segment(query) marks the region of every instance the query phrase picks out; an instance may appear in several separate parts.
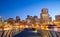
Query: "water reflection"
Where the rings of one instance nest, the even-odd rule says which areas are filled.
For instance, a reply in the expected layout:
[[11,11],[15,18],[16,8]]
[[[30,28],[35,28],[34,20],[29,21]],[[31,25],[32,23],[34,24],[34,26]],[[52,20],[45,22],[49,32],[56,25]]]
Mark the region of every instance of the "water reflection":
[[34,30],[32,29],[27,28],[29,29],[23,29],[25,30],[20,33],[12,37],[42,37],[42,35],[41,34],[37,32],[37,30],[32,31]]
[[[33,28],[34,29],[30,28],[20,29],[21,30],[17,29],[13,29],[11,32],[11,30],[7,30],[3,31],[5,30],[0,30],[0,37],[9,37],[9,36],[13,37],[11,36],[16,37],[38,37],[47,36],[47,37],[51,35],[55,35],[54,36],[57,34],[59,37],[60,35],[60,28],[56,27],[52,27],[54,28],[49,28],[50,30],[43,31],[45,30],[43,30],[38,32],[38,30],[39,30],[41,29],[37,29]],[[57,33],[55,33],[56,31]],[[21,31],[23,32],[20,32]],[[50,32],[51,31],[53,32]]]
[[50,30],[41,30],[33,29],[35,30],[31,29],[28,29],[30,28],[25,29],[20,33],[12,37],[57,37],[58,36],[59,37],[60,35],[60,34],[59,30],[60,28],[59,29],[57,28],[53,27],[55,28],[51,28]]

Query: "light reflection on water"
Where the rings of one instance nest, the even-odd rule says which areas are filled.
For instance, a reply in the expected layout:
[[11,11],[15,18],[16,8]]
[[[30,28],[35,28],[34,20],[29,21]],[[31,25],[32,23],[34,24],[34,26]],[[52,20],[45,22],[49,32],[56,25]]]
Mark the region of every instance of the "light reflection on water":
[[20,33],[12,37],[38,37],[43,36],[41,34],[36,31],[38,30],[27,29],[23,29],[25,30]]
[[[13,37],[19,37],[17,36],[22,37],[40,37],[44,36],[48,37],[49,35],[48,30],[47,32],[43,30],[43,35],[42,32],[38,32],[35,30],[36,31],[32,31],[28,29],[26,31],[25,29],[22,33],[18,34],[15,36]],[[52,31],[54,35],[53,36],[55,35],[54,31],[58,31],[57,28],[52,28],[51,31]],[[52,37],[52,34],[51,35]]]
[[60,32],[60,28],[52,28],[51,30],[53,31]]
[[[60,32],[60,28],[55,27],[50,29],[51,31]],[[31,33],[37,33],[37,31],[29,31],[29,33],[33,32]],[[1,30],[0,35],[2,35],[3,31],[2,32]],[[7,31],[6,30],[6,32],[7,32]],[[8,32],[9,32],[9,31],[8,30]],[[26,32],[27,32],[27,31],[26,30]],[[38,37],[39,37],[39,36],[38,35]]]

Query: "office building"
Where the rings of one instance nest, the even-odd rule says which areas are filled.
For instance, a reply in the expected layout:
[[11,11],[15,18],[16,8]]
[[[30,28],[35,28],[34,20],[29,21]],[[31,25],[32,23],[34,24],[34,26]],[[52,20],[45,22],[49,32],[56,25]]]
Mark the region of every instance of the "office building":
[[47,8],[43,8],[40,15],[40,19],[41,23],[47,23],[51,21],[52,21],[52,20],[48,12],[48,9]]

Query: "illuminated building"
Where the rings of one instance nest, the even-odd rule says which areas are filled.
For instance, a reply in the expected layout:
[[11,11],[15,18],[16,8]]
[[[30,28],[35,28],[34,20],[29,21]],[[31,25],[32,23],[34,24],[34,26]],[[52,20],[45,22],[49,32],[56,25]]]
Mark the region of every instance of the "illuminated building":
[[27,22],[24,20],[22,20],[21,23],[21,25],[25,26]]
[[16,16],[16,20],[15,21],[14,26],[16,26],[16,28],[14,28],[14,33],[12,34],[16,34],[20,32],[20,28],[19,28],[21,21],[21,20],[19,16]]
[[2,22],[2,17],[0,15],[0,22]]
[[6,21],[10,24],[13,25],[14,23],[14,19],[12,18],[10,18]]
[[39,18],[36,16],[34,16],[34,21],[36,25],[39,25]]
[[56,15],[55,18],[56,21],[60,21],[60,15]]
[[32,16],[27,15],[26,21],[27,23],[27,25],[31,25],[32,23]]
[[38,19],[38,17],[36,16],[34,16],[34,20],[37,21]]
[[7,20],[4,20],[4,25],[7,25],[8,24]]
[[48,9],[47,8],[43,8],[40,15],[42,17],[40,19],[41,23],[47,23],[52,21],[52,20],[48,12]]
[[21,20],[19,16],[16,16],[15,24],[13,25],[20,25],[21,21]]
[[54,22],[53,20],[54,24],[59,25],[60,25],[60,15],[56,15],[55,18]]
[[3,30],[3,26],[2,28],[3,24],[2,17],[0,15],[0,30]]
[[3,24],[2,17],[0,15],[0,26],[4,25]]
[[14,22],[20,22],[21,20],[19,16],[16,16],[16,21]]

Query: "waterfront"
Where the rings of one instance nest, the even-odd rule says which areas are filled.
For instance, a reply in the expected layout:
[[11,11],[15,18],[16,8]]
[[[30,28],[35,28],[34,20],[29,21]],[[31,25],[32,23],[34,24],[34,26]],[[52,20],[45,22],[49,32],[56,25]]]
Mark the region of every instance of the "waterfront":
[[15,37],[38,37],[43,36],[41,34],[36,31],[31,30],[33,29],[28,30],[30,29],[23,29],[25,30],[20,33],[14,36]]
[[24,29],[24,31],[21,31],[23,32],[16,34],[18,35],[12,36],[15,37],[59,37],[60,36],[60,32],[53,31],[45,30],[34,30],[27,28],[29,29]]
[[60,29],[59,31],[60,28],[53,28],[46,30],[42,29],[38,29],[34,28],[33,29],[31,28],[27,28],[23,29],[19,29],[21,30],[17,29],[10,30],[6,30],[2,31],[4,30],[0,31],[0,37],[46,37],[44,36],[49,37],[57,37],[58,36],[59,37],[60,35]]

